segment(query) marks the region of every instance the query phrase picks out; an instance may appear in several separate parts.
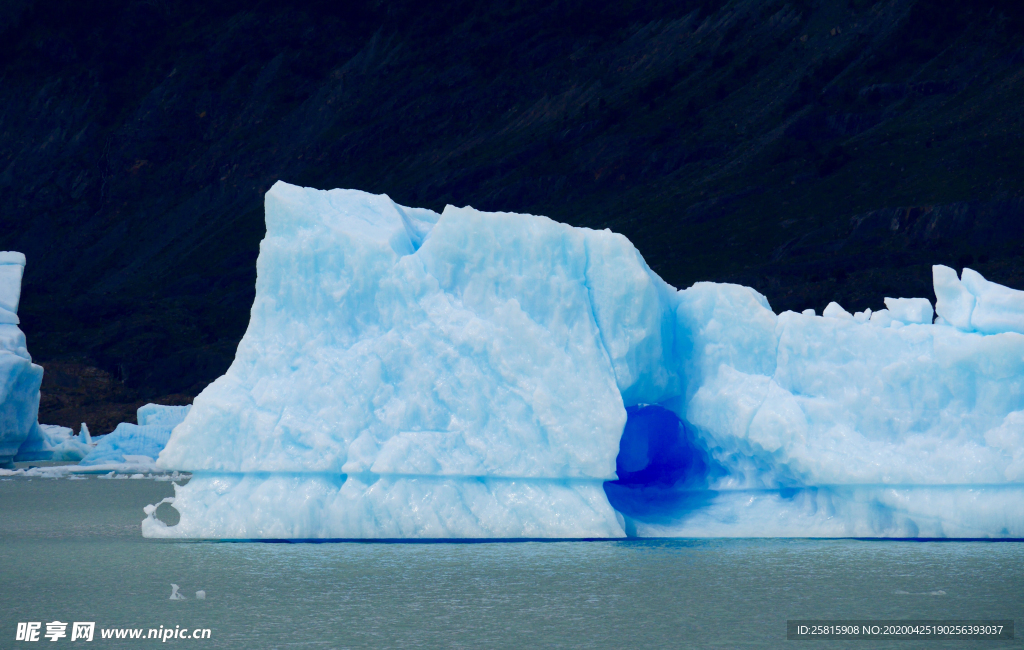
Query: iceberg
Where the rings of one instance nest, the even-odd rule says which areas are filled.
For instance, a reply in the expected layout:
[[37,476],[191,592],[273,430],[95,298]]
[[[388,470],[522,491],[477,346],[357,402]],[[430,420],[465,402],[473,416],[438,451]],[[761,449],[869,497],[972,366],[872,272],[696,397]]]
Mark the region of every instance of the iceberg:
[[[154,404],[147,404],[137,409],[137,424],[121,422],[110,434],[100,437],[95,445],[81,461],[79,467],[92,471],[119,470],[123,471],[129,466],[134,469],[151,469],[156,459],[167,443],[175,426],[182,422],[190,410],[191,406],[166,406]],[[83,436],[89,436],[88,430],[83,423]]]
[[80,461],[89,451],[88,440],[75,436],[70,428],[37,423],[43,369],[32,361],[27,349],[26,337],[19,327],[20,320],[17,314],[21,293],[21,284],[26,258],[21,252],[0,251],[0,469],[11,469],[17,461]]
[[251,320],[229,371],[201,392],[158,456],[157,467],[193,474],[167,501],[180,513],[180,522],[168,527],[148,505],[144,536],[243,539],[457,538],[608,538],[634,536],[1024,537],[1024,307],[1023,294],[987,281],[974,272],[935,267],[937,320],[926,298],[885,298],[886,309],[851,314],[834,302],[819,317],[812,312],[775,314],[764,297],[748,287],[702,282],[679,291],[656,276],[625,236],[572,227],[538,216],[448,207],[440,214],[353,190],[322,191],[278,183],[265,196],[267,235],[261,245]]
[[44,434],[37,423],[40,387],[44,369],[33,363],[27,349],[25,336],[18,326],[20,321],[17,315],[20,298],[22,276],[26,260],[24,255],[18,252],[0,251],[0,467],[10,468],[24,443],[31,437],[33,442],[42,440]]
[[53,461],[76,462],[80,461],[90,453],[92,446],[88,437],[88,430],[84,428],[84,435],[74,436],[72,429],[56,425],[37,424],[23,443],[14,459],[19,462],[42,461]]

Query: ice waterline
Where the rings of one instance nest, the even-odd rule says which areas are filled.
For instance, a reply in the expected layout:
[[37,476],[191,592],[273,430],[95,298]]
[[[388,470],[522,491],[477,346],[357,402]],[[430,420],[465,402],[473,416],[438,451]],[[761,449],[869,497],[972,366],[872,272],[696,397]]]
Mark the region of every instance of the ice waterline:
[[278,183],[266,194],[267,235],[261,245],[252,317],[230,370],[202,392],[159,456],[157,467],[193,473],[172,499],[181,521],[167,527],[149,507],[142,531],[148,537],[232,538],[411,538],[693,536],[1024,537],[1024,293],[993,284],[972,271],[935,267],[937,320],[927,299],[886,299],[887,310],[850,314],[833,302],[822,315],[773,312],[764,297],[748,287],[703,282],[679,291],[656,276],[625,236],[572,227],[542,217],[447,207],[442,214],[397,205],[388,198],[350,190],[320,191]]

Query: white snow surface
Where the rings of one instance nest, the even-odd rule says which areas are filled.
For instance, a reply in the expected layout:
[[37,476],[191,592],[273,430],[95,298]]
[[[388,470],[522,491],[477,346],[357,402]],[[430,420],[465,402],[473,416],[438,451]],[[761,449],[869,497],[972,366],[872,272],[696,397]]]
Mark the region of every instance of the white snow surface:
[[[699,283],[680,291],[660,280],[625,237],[608,231],[577,229],[537,216],[447,207],[442,214],[399,206],[386,197],[350,190],[319,191],[278,183],[266,195],[267,235],[261,246],[252,316],[231,368],[200,395],[159,456],[157,467],[194,473],[169,501],[182,514],[178,525],[166,526],[149,506],[142,530],[147,537],[254,538],[583,538],[631,535],[738,536],[1024,537],[1024,294],[987,281],[974,271],[935,267],[936,325],[928,299],[885,299],[886,309],[852,314],[833,302],[819,318],[811,312],[775,314],[757,291],[738,285]],[[716,468],[700,478],[701,498],[653,518],[614,510],[602,486],[613,478],[628,407],[659,405],[674,412],[693,432],[693,440]]]

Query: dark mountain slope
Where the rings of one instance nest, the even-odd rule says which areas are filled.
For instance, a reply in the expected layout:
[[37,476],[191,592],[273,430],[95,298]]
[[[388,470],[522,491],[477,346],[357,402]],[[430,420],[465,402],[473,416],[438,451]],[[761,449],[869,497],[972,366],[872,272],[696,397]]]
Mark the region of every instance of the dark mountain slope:
[[441,209],[446,203],[547,215],[570,224],[622,231],[666,280],[681,288],[697,280],[737,281],[761,289],[776,310],[822,307],[835,298],[849,309],[880,308],[883,295],[930,295],[930,264],[971,265],[997,282],[1024,287],[1024,9],[1024,3],[1007,0],[793,0],[711,0],[684,2],[518,2],[499,7],[464,1],[425,8],[422,3],[220,2],[26,0],[8,3],[0,29],[0,249],[22,250],[29,259],[21,314],[30,349],[47,370],[41,420],[75,426],[84,418],[102,432],[128,417],[140,400],[186,401],[227,368],[248,320],[259,240],[263,237],[262,194],[277,179],[317,187],[350,187],[387,194],[400,203]]

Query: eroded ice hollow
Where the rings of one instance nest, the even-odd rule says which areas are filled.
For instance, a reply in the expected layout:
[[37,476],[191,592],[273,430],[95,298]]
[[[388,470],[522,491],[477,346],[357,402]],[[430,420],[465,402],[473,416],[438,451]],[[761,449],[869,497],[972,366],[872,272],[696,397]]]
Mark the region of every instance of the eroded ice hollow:
[[566,226],[543,217],[447,207],[442,214],[395,205],[388,197],[347,190],[319,191],[278,183],[266,195],[267,234],[261,246],[255,299],[249,325],[230,370],[202,392],[158,459],[159,467],[194,472],[172,501],[181,521],[167,527],[150,507],[142,530],[147,537],[232,538],[586,538],[646,536],[1024,537],[1024,294],[988,282],[974,272],[935,267],[938,324],[926,299],[886,300],[888,310],[850,315],[833,303],[823,315],[772,312],[765,298],[748,287],[702,282],[680,292],[662,281],[623,235]]

